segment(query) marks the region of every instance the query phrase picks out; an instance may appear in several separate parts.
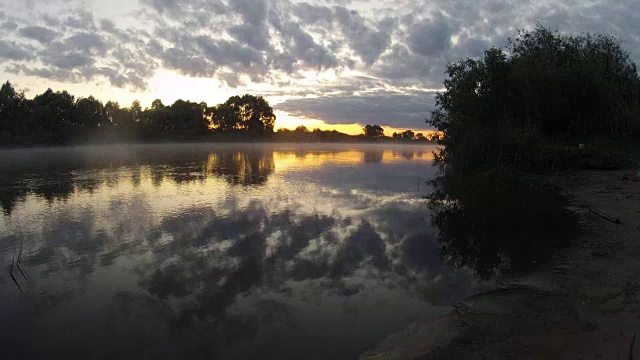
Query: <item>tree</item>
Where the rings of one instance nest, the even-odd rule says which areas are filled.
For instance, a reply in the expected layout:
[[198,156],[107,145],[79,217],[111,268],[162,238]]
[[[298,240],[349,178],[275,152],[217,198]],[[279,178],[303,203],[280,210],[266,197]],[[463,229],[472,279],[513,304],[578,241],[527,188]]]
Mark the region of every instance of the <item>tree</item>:
[[118,102],[108,101],[105,106],[105,111],[108,123],[114,126],[119,129],[129,129],[133,128],[135,124],[133,120],[132,115],[126,108],[121,108]]
[[29,108],[23,93],[18,93],[8,80],[0,89],[0,133],[4,133],[3,138],[6,137],[8,141],[9,138],[26,132],[26,125],[25,120],[29,114]]
[[384,129],[378,125],[369,125],[367,124],[363,129],[363,131],[364,135],[368,137],[377,138],[384,137]]
[[426,139],[423,133],[417,133],[415,137],[416,139],[417,140],[422,141],[426,140]]
[[[436,108],[428,122],[439,131],[441,148],[437,159],[474,171],[498,166],[533,167],[549,167],[563,161],[565,143],[585,142],[595,137],[624,138],[640,138],[640,79],[635,65],[616,39],[607,35],[562,35],[538,25],[533,31],[520,31],[517,38],[510,41],[508,49],[490,48],[478,59],[467,59],[447,66],[444,92],[436,95]],[[539,148],[543,143],[547,144],[545,149]]]
[[74,96],[65,91],[53,92],[50,88],[42,94],[38,95],[34,98],[30,121],[36,129],[35,132],[39,133],[39,137],[43,140],[59,144],[67,142],[71,137],[74,132],[74,128],[78,128],[77,114],[75,106]]
[[130,114],[131,112],[131,117],[134,124],[139,124],[142,120],[143,111],[140,103],[138,100],[134,100],[131,105],[129,109]]
[[79,122],[79,126],[85,129],[94,129],[104,125],[108,122],[104,104],[90,95],[88,98],[80,98],[75,102]]
[[234,110],[230,112],[227,110],[228,115],[237,114],[237,122],[232,119],[228,119],[232,122],[235,122],[233,128],[243,130],[253,135],[258,135],[266,133],[273,133],[276,118],[271,107],[263,97],[246,94],[242,96],[234,96],[228,99],[223,105]]
[[204,107],[200,104],[193,102],[181,100],[177,100],[170,108],[168,113],[170,126],[170,131],[174,133],[180,133],[184,135],[202,135],[208,131],[209,125],[205,117],[206,103]]
[[240,129],[240,118],[239,109],[236,107],[232,107],[226,104],[219,104],[214,107],[211,111],[212,115],[211,120],[213,127],[222,132],[228,132]]
[[145,125],[148,129],[157,134],[167,133],[171,130],[171,126],[170,120],[168,114],[168,108],[164,105],[160,99],[157,99],[152,102],[151,107],[145,110],[143,114]]
[[415,135],[413,131],[411,130],[405,130],[405,131],[401,133],[401,139],[406,140],[413,140],[415,139]]

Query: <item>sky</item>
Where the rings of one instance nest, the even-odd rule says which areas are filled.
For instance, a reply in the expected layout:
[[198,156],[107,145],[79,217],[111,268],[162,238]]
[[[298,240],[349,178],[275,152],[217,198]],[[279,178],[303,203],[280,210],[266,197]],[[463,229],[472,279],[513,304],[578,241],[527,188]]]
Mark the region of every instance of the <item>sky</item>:
[[480,55],[491,46],[502,46],[522,28],[531,29],[538,22],[564,33],[600,32],[617,36],[636,63],[640,62],[640,7],[635,0],[605,1],[601,0],[535,1],[459,0],[368,0],[0,0],[0,81],[8,80],[30,98],[49,89],[66,91],[81,97],[92,95],[103,101],[115,100],[125,107],[137,98],[145,107],[158,98],[168,105],[179,99],[217,104],[234,95],[247,93],[265,96],[277,114],[276,128],[304,125],[310,128],[333,129],[354,134],[365,124],[382,124],[388,132],[405,129],[428,130],[426,119],[435,106],[434,94],[442,88],[446,63]]

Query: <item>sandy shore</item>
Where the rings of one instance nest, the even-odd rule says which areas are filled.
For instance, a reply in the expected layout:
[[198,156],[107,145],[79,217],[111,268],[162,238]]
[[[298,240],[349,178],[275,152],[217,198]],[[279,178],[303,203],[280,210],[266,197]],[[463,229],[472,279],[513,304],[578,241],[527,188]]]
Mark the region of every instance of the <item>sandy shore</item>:
[[448,314],[428,322],[413,324],[400,333],[392,335],[362,357],[364,359],[606,359],[640,359],[640,178],[637,171],[582,171],[535,179],[544,184],[559,186],[571,201],[571,209],[579,215],[581,235],[573,245],[557,254],[553,259],[531,274],[515,278],[504,279],[500,288],[468,298]]

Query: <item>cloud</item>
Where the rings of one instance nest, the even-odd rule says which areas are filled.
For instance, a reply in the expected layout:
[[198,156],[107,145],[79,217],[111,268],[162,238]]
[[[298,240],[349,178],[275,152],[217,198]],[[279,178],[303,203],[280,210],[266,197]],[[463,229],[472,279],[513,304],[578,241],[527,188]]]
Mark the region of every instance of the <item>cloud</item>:
[[49,56],[43,57],[43,61],[47,64],[53,65],[57,68],[67,70],[84,67],[92,64],[96,61],[92,57],[83,53],[73,52],[75,53],[50,54]]
[[[188,76],[216,78],[232,88],[285,84],[290,93],[308,91],[331,103],[335,101],[321,96],[329,91],[346,95],[353,101],[358,96],[364,101],[372,100],[370,95],[353,95],[367,91],[441,88],[447,63],[481,55],[490,45],[503,46],[509,36],[515,36],[518,28],[530,28],[538,21],[565,32],[578,33],[588,31],[610,33],[619,36],[635,61],[640,61],[640,9],[630,0],[625,0],[612,7],[602,0],[587,3],[581,0],[573,0],[562,4],[546,0],[537,2],[484,0],[473,2],[436,0],[429,2],[400,0],[389,3],[366,3],[362,1],[268,0],[142,0],[137,11],[127,18],[115,18],[92,12],[93,6],[81,1],[68,2],[54,1],[33,7],[29,17],[4,11],[0,16],[0,27],[11,34],[0,41],[0,59],[18,62],[23,73],[63,76],[69,74],[69,81],[109,81],[113,86],[143,91],[157,69],[162,67]],[[306,115],[330,114],[332,123],[343,116],[350,121],[360,117],[343,110],[323,110]],[[354,80],[354,73],[374,79],[370,81]],[[416,116],[394,122],[409,125]],[[312,73],[334,76],[332,81],[321,75],[314,81]],[[296,103],[310,106],[311,100],[302,103]],[[313,106],[321,107],[316,98]]]
[[294,59],[298,59],[307,65],[318,70],[334,67],[338,65],[338,60],[336,56],[324,47],[316,43],[312,36],[308,33],[304,31],[300,25],[296,23],[287,23],[284,28],[283,36],[293,41],[293,47],[289,49]]
[[11,32],[17,29],[18,28],[18,24],[13,20],[8,20],[0,25],[0,28],[9,32]]
[[391,29],[385,29],[388,31],[377,31],[368,26],[365,20],[358,12],[341,7],[336,7],[336,19],[340,26],[346,38],[350,40],[350,46],[361,58],[369,66],[387,49],[391,42]]
[[285,111],[293,115],[315,119],[321,119],[331,124],[349,123],[370,124],[381,124],[399,128],[426,128],[425,120],[434,108],[433,92],[400,93],[378,92],[380,93],[353,95],[330,95],[313,98],[291,99],[274,106],[276,110]]
[[434,20],[426,19],[416,23],[410,31],[408,42],[410,50],[418,55],[427,56],[434,56],[450,48],[451,46],[451,40],[452,30],[446,19],[439,17]]
[[295,15],[305,24],[314,25],[318,23],[329,24],[333,21],[333,11],[329,7],[323,6],[317,6],[304,2],[295,5],[292,10]]
[[24,65],[13,64],[13,65],[7,67],[5,71],[15,74],[21,74],[47,79],[59,81],[78,82],[83,79],[82,75],[77,72],[63,69],[54,69],[34,67],[28,67]]
[[29,26],[27,27],[21,28],[18,32],[20,35],[26,38],[35,40],[41,43],[48,43],[52,41],[56,38],[58,34],[54,31],[50,29],[44,27],[38,26]]
[[229,3],[231,10],[235,11],[240,14],[245,22],[255,26],[262,23],[266,20],[267,10],[267,2],[263,0],[234,0]]
[[90,33],[85,32],[81,33],[77,33],[71,36],[64,40],[64,43],[67,48],[76,51],[81,51],[87,53],[94,51],[104,54],[107,50],[107,46],[101,36],[95,33]]
[[23,60],[27,60],[31,58],[31,53],[27,47],[16,44],[16,43],[4,40],[0,40],[0,59],[11,60],[17,60],[15,61]]
[[254,25],[250,24],[242,24],[229,28],[229,32],[236,40],[257,50],[268,50],[270,43],[268,28],[263,24]]

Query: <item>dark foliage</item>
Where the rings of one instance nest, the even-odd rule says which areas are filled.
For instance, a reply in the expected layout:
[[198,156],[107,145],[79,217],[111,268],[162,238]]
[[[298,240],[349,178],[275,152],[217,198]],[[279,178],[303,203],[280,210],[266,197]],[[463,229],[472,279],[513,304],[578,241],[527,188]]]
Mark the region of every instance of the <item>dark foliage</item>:
[[384,136],[384,130],[381,126],[377,125],[371,125],[367,124],[363,129],[363,134],[368,137],[375,138],[385,137]]
[[[486,170],[495,167],[501,167],[539,170],[550,168],[581,166],[584,157],[605,139],[608,143],[628,144],[631,139],[640,139],[640,79],[635,65],[616,39],[607,35],[562,35],[539,26],[533,31],[521,31],[506,49],[490,48],[481,59],[468,59],[447,66],[446,91],[437,95],[437,108],[427,122],[443,133],[440,143],[445,146],[439,154],[439,159],[464,171]],[[573,151],[580,143],[586,144],[585,150]],[[605,163],[619,162],[611,155]],[[608,152],[604,150],[600,154],[606,158]]]
[[253,95],[233,96],[222,104],[210,108],[207,104],[180,100],[167,107],[159,100],[153,101],[151,107],[143,110],[139,102],[135,100],[130,107],[122,107],[116,102],[109,101],[105,104],[92,97],[77,99],[66,91],[55,92],[50,89],[30,100],[26,99],[24,94],[16,92],[11,83],[7,82],[0,89],[0,141],[3,146],[24,145],[50,145],[95,142],[173,140],[190,140],[207,139],[222,133],[230,133],[234,139],[259,138],[268,137],[272,134],[276,116],[267,101],[263,97]]
[[576,216],[566,208],[568,201],[548,187],[534,186],[510,177],[496,176],[477,176],[461,175],[450,168],[430,183],[434,190],[429,196],[433,225],[439,229],[438,240],[441,244],[442,256],[453,266],[470,268],[480,277],[487,278],[499,273],[521,273],[531,269],[550,257],[556,248],[568,245],[578,234]]

